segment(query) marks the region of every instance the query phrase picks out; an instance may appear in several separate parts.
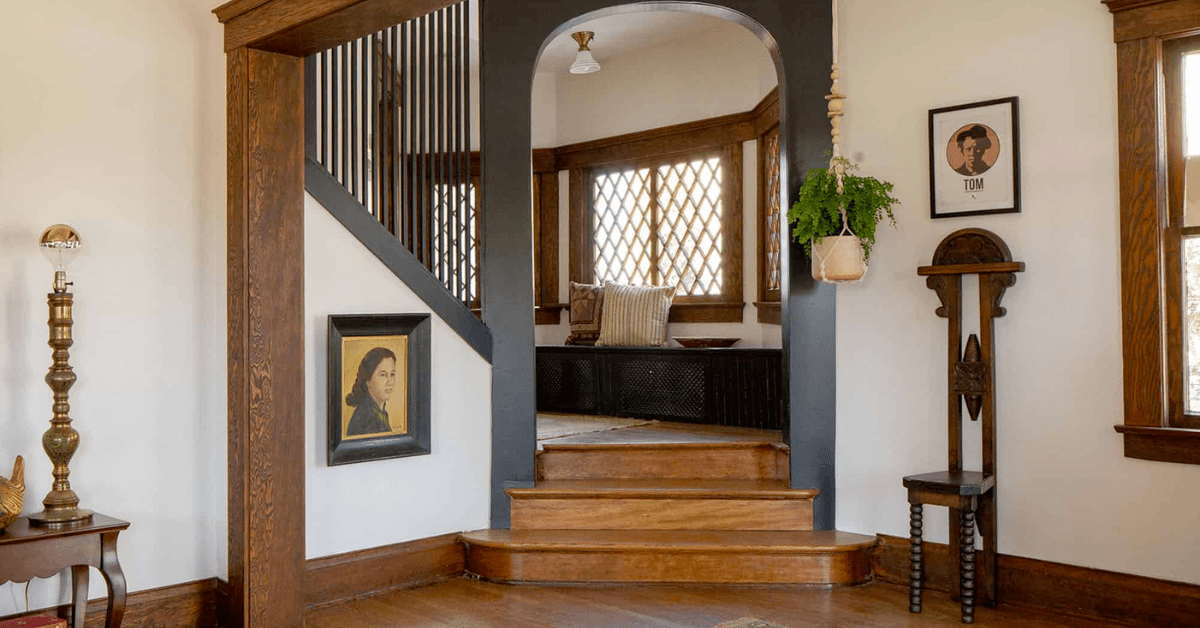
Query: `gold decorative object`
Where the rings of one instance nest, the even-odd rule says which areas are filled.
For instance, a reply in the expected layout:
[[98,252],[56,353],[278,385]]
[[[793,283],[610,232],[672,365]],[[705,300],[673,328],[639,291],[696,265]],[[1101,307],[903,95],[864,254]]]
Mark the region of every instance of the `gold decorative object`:
[[11,478],[7,479],[0,475],[0,531],[2,531],[18,517],[23,509],[24,483],[24,462],[21,456],[16,457]]
[[93,512],[78,508],[79,498],[70,487],[68,463],[79,446],[79,433],[70,425],[68,393],[77,378],[68,362],[69,354],[68,350],[72,345],[72,315],[73,295],[67,291],[66,267],[81,249],[82,243],[77,232],[70,226],[59,224],[47,228],[42,234],[39,244],[43,254],[54,264],[55,274],[52,293],[48,294],[49,314],[49,344],[53,349],[53,363],[45,379],[54,394],[53,415],[50,429],[42,436],[43,448],[54,465],[52,489],[43,500],[44,511],[30,516],[31,523],[38,525],[60,525],[90,519]]

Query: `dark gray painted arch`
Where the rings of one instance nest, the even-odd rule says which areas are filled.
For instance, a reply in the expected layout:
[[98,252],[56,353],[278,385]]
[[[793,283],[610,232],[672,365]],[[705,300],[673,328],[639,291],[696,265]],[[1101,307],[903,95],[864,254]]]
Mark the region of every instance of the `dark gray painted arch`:
[[[532,81],[541,49],[555,36],[584,21],[619,12],[655,10],[680,10],[709,14],[742,24],[756,34],[772,54],[780,81],[781,131],[781,171],[784,208],[790,205],[807,170],[827,163],[823,152],[830,146],[825,96],[830,87],[831,39],[831,0],[723,0],[718,3],[686,2],[647,2],[632,4],[609,0],[480,0],[482,191],[487,203],[482,217],[484,237],[482,283],[485,322],[493,332],[493,437],[491,525],[499,529],[509,526],[509,502],[503,490],[510,486],[531,486],[535,476],[535,403],[530,150]],[[788,240],[782,268],[789,285],[782,308],[783,340],[789,392],[790,429],[785,437],[792,447],[792,486],[821,489],[814,513],[817,529],[834,528],[835,360],[835,289],[812,281],[802,249]]]

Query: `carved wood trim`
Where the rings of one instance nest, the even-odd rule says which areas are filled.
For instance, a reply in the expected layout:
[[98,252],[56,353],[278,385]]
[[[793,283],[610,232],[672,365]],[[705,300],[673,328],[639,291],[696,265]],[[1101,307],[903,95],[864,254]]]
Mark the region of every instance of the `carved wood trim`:
[[957,298],[957,288],[961,281],[960,276],[956,275],[947,274],[927,277],[926,282],[928,288],[935,291],[941,304],[934,313],[940,318],[949,318],[949,308],[955,304]]
[[1014,273],[985,273],[980,275],[981,284],[985,283],[992,303],[992,309],[993,317],[997,318],[1005,316],[1007,312],[1005,308],[1001,306],[1002,299],[1007,289],[1015,285],[1016,277]]
[[969,228],[956,231],[945,237],[935,250],[932,262],[933,266],[994,264],[1012,262],[1011,253],[1006,243],[996,234],[985,229]]

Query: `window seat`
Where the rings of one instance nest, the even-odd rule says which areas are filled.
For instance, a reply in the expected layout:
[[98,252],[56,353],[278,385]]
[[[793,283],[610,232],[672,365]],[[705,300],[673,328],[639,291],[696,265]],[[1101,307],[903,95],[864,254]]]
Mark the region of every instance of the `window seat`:
[[679,422],[781,430],[784,413],[782,353],[780,349],[738,348],[606,347],[545,345],[536,347],[537,411],[655,419]]

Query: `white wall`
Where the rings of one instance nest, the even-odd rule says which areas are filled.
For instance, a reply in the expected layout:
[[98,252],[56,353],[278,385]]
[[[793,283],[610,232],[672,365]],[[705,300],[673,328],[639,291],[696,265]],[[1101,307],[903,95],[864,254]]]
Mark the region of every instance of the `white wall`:
[[[945,467],[945,320],[936,317],[937,297],[915,273],[946,234],[963,227],[982,227],[1000,234],[1027,268],[1003,299],[1009,315],[997,321],[999,548],[1002,553],[1200,583],[1200,543],[1194,540],[1200,513],[1200,467],[1124,459],[1121,438],[1111,427],[1122,422],[1116,71],[1111,15],[1095,0],[1015,0],[999,5],[981,0],[929,0],[919,3],[849,0],[841,8],[843,86],[848,98],[844,128],[848,155],[861,163],[865,172],[896,183],[899,231],[882,230],[865,283],[839,288],[837,343],[838,392],[837,501],[839,530],[907,536],[907,508],[901,476]],[[929,218],[927,113],[928,109],[1014,95],[1021,97],[1022,214],[933,220]],[[925,521],[931,540],[946,542],[945,509],[930,507]],[[978,469],[978,424],[968,424],[969,465]]]
[[[599,73],[580,76],[545,67],[536,75],[533,90],[533,130],[535,147],[558,146],[752,110],[775,85],[775,70],[768,51],[754,35],[739,25],[729,23],[701,33],[686,32],[671,44],[617,54],[594,51],[603,68]],[[738,347],[780,347],[780,326],[759,324],[753,301],[757,300],[757,206],[756,141],[744,142],[743,167],[743,249],[744,307],[742,323],[671,323],[669,336],[718,336],[743,338]],[[560,176],[560,302],[569,303],[567,253],[569,245],[569,178]],[[539,325],[535,331],[537,344],[563,344],[569,333],[569,315],[564,311],[560,325]],[[549,128],[548,118],[555,120],[555,128]]]
[[375,461],[332,467],[326,466],[326,379],[327,315],[338,314],[431,312],[429,308],[312,198],[306,195],[305,274],[306,363],[306,509],[307,557],[313,558],[448,533],[488,527],[491,453],[491,367],[438,316],[431,316],[431,455]]
[[[68,270],[75,297],[75,342],[70,359],[79,379],[71,391],[71,413],[82,442],[71,463],[71,482],[85,507],[133,522],[120,539],[120,556],[131,592],[223,574],[225,545],[224,100],[220,31],[207,2],[143,0],[76,2],[49,0],[37,3],[6,3],[0,29],[0,81],[4,93],[0,135],[0,305],[0,474],[7,475],[16,454],[27,460],[26,514],[38,511],[51,483],[51,465],[39,442],[51,416],[51,391],[42,380],[51,362],[46,323],[52,269],[35,247],[42,229],[59,221],[75,226],[84,240],[83,256]],[[32,609],[69,600],[64,581],[35,581],[29,588]],[[0,617],[24,609],[24,586],[0,586]],[[90,595],[103,595],[103,579],[93,576]]]

